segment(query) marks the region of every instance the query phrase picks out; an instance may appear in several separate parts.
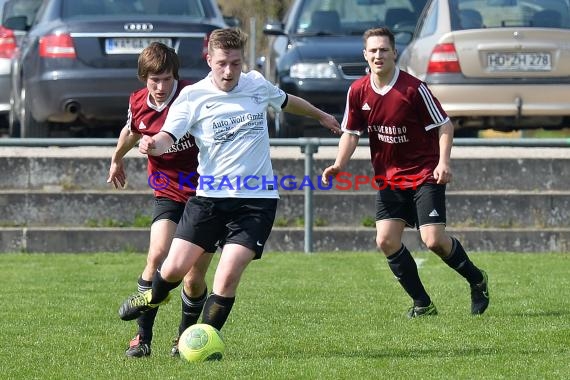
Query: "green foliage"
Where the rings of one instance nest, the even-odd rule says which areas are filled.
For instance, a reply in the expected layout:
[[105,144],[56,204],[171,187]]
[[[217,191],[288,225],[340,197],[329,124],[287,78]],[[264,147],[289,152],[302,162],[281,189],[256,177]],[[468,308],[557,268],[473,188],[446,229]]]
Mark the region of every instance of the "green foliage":
[[274,227],[285,227],[289,226],[289,221],[287,218],[283,217],[277,217],[274,222]]
[[122,227],[130,227],[147,228],[151,226],[152,220],[152,216],[137,213],[134,217],[133,221],[120,221],[112,218],[108,218],[100,220],[94,219],[87,219],[84,226],[94,228],[103,227],[107,228]]
[[150,215],[136,214],[133,223],[133,227],[139,227],[143,228],[146,227],[150,227],[152,223],[152,216]]
[[[83,254],[0,254],[2,300],[0,315],[2,378],[11,379],[265,379],[565,379],[570,371],[569,322],[570,299],[565,296],[570,286],[567,254],[479,253],[472,255],[472,260],[488,271],[490,280],[491,306],[485,315],[474,317],[469,314],[469,290],[466,282],[433,254],[418,253],[419,272],[439,311],[439,316],[414,320],[403,317],[410,302],[388,268],[384,259],[376,253],[324,253],[314,254],[266,252],[261,260],[253,262],[244,274],[232,313],[223,330],[227,348],[223,361],[192,365],[169,356],[171,341],[177,331],[180,313],[179,290],[174,290],[172,302],[160,308],[155,328],[152,357],[140,360],[124,358],[124,349],[136,331],[136,323],[119,321],[117,310],[120,302],[136,289],[136,280],[145,262],[146,255],[129,253]],[[213,273],[211,269],[207,281],[211,284]],[[212,267],[218,263],[216,254]]]
[[119,221],[115,219],[111,218],[106,218],[101,220],[91,219],[86,220],[85,225],[87,227],[95,228],[100,227],[109,228],[122,227],[126,227],[130,224],[124,221]]
[[376,225],[376,223],[375,218],[369,216],[365,216],[362,220],[362,225],[365,227],[375,227]]

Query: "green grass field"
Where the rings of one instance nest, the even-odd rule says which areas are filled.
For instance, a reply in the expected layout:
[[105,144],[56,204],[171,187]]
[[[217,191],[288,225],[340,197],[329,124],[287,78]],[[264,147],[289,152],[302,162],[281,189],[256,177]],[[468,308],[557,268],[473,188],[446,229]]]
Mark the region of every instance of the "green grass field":
[[476,253],[471,258],[489,273],[491,304],[486,314],[476,317],[469,315],[469,286],[434,255],[420,252],[420,274],[439,311],[439,316],[413,320],[403,317],[411,303],[390,272],[384,258],[376,253],[285,254],[268,252],[260,261],[252,263],[244,275],[232,313],[223,330],[227,345],[226,357],[221,361],[192,365],[169,356],[171,341],[176,333],[180,314],[178,291],[170,304],[161,307],[157,320],[152,357],[143,359],[126,359],[124,351],[137,323],[120,321],[117,312],[120,302],[135,290],[135,283],[145,261],[145,255],[132,253],[82,254],[0,254],[1,279],[0,308],[0,379],[352,379],[567,379],[570,372],[570,254]]

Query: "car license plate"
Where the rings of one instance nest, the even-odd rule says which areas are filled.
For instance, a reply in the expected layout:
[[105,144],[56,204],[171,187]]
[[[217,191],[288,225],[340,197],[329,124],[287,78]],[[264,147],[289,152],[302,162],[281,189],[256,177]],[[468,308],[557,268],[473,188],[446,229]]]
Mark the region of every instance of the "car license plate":
[[138,54],[147,46],[152,42],[161,42],[165,44],[170,47],[172,47],[172,39],[168,38],[107,38],[105,44],[105,50],[107,54]]
[[489,53],[487,56],[487,65],[490,70],[495,71],[551,71],[551,55],[548,53]]

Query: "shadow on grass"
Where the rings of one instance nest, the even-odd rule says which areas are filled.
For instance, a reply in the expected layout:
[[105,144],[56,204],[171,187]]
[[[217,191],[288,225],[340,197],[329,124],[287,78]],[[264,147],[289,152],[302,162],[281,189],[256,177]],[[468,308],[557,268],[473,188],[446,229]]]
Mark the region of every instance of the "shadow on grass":
[[566,310],[544,310],[540,311],[528,311],[522,312],[508,313],[509,316],[519,317],[523,317],[527,318],[530,317],[551,317],[568,316],[570,315],[570,311]]
[[496,348],[476,348],[454,349],[386,349],[385,350],[364,348],[362,350],[354,351],[339,351],[333,352],[331,356],[358,358],[390,358],[394,359],[401,358],[413,358],[424,357],[428,358],[439,357],[457,357],[480,356],[494,356],[498,352]]

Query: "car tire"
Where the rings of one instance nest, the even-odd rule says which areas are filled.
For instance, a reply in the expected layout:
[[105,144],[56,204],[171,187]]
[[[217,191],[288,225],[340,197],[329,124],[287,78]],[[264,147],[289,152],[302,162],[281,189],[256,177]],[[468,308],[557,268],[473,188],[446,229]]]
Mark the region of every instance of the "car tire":
[[21,137],[26,138],[43,138],[49,136],[48,125],[50,125],[46,122],[39,122],[34,119],[31,112],[31,101],[25,94],[25,89],[22,93],[23,108],[21,108],[20,119],[20,131]]
[[304,128],[294,124],[290,120],[285,112],[282,111],[276,114],[274,125],[275,136],[279,138],[293,138],[304,137]]
[[16,138],[20,137],[20,125],[17,112],[15,108],[15,102],[13,93],[11,93],[10,98],[10,109],[8,115],[8,123],[9,137]]

